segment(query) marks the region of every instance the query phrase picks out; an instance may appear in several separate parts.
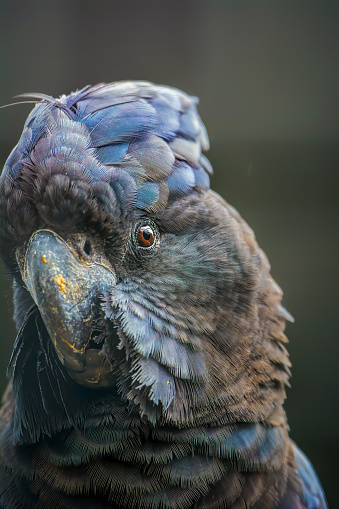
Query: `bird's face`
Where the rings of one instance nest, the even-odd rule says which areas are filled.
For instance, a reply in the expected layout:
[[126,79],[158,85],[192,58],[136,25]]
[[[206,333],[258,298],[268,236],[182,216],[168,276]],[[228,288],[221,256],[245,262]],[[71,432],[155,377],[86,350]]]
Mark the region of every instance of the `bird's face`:
[[[157,214],[137,215],[117,200],[110,200],[117,205],[88,229],[89,214],[95,215],[97,202],[92,203],[92,210],[72,215],[73,223],[69,219],[69,203],[74,207],[79,191],[74,184],[71,188],[72,199],[64,192],[57,193],[51,206],[45,191],[39,196],[39,206],[43,214],[36,225],[31,225],[32,233],[20,240],[15,248],[15,257],[20,273],[17,306],[26,298],[25,315],[34,303],[42,319],[62,370],[76,383],[92,391],[118,388],[123,397],[149,416],[155,413],[157,418],[165,413],[171,418],[184,419],[193,406],[201,404],[211,383],[211,373],[219,364],[214,360],[216,355],[236,356],[241,329],[241,321],[250,309],[254,271],[251,262],[251,255],[238,234],[237,222],[212,192],[191,194]],[[218,340],[218,331],[223,325],[228,333]],[[231,369],[229,377],[235,376]],[[187,394],[190,402],[187,408]]]
[[[209,359],[218,347],[210,345],[222,316],[232,322],[232,313],[238,305],[239,321],[229,332],[229,348],[236,350],[236,339],[242,313],[247,312],[249,305],[246,301],[251,293],[252,277],[248,271],[245,277],[243,258],[249,253],[240,255],[242,244],[236,233],[236,222],[226,209],[221,211],[212,193],[207,193],[205,199],[197,194],[178,201],[173,210],[169,209],[151,217],[137,215],[125,209],[121,202],[109,219],[109,228],[102,232],[99,224],[90,230],[81,216],[71,224],[63,225],[62,217],[69,218],[67,204],[75,202],[60,192],[58,201],[54,200],[52,210],[44,206],[45,194],[39,198],[45,212],[44,221],[27,239],[23,239],[15,249],[17,265],[20,271],[21,291],[29,294],[38,309],[62,368],[76,383],[92,390],[119,386],[125,397],[136,403],[143,412],[150,412],[149,405],[161,407],[163,411],[176,408],[177,412],[184,414],[180,398],[189,391],[192,404],[198,405],[204,394],[204,387],[210,380]],[[242,284],[244,296],[242,303],[239,292]],[[229,316],[221,311],[229,308]],[[76,194],[76,185],[71,191]],[[189,210],[189,221],[185,218]]]

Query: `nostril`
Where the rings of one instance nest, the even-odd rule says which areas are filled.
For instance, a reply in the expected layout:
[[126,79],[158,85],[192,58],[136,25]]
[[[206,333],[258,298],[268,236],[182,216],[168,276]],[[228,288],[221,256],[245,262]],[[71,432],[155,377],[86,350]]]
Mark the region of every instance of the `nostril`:
[[84,244],[83,249],[86,254],[86,255],[90,256],[91,254],[91,245],[89,241],[87,239]]

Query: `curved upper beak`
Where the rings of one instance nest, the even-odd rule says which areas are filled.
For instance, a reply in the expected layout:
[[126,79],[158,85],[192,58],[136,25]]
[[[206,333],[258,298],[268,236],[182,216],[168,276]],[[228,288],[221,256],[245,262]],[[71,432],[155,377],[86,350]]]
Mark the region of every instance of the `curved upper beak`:
[[19,262],[23,279],[39,310],[47,330],[53,343],[59,359],[74,379],[80,383],[91,386],[95,384],[102,386],[110,385],[112,375],[99,350],[87,349],[93,333],[95,309],[98,305],[98,296],[117,284],[114,272],[108,267],[99,263],[86,263],[79,258],[76,253],[60,236],[49,230],[39,230],[31,236],[26,252]]

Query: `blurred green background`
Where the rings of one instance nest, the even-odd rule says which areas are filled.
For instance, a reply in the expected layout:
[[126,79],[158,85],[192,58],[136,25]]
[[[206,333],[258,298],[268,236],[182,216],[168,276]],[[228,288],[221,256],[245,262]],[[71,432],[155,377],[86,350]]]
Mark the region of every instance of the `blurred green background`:
[[[24,92],[41,92],[58,96],[88,84],[126,79],[143,79],[174,86],[200,98],[199,110],[209,132],[211,143],[209,156],[215,171],[211,186],[237,208],[254,230],[259,243],[269,257],[273,275],[284,291],[284,304],[295,317],[295,324],[288,326],[289,348],[293,365],[292,389],[288,393],[286,405],[292,436],[312,460],[322,481],[331,507],[336,507],[335,500],[339,451],[338,371],[338,217],[339,151],[338,108],[339,3],[332,1],[244,1],[240,0],[142,1],[33,0],[29,2],[0,0],[0,104],[12,103],[12,96]],[[11,282],[2,267],[1,287],[0,390],[5,386],[5,372],[15,335],[12,321]],[[19,138],[30,105],[22,105],[0,110],[0,167]]]

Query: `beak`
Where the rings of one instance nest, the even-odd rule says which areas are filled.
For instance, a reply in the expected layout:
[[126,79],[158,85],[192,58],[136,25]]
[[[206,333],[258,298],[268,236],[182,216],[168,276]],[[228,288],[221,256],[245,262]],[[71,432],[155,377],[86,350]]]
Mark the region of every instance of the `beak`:
[[40,230],[32,234],[24,257],[18,260],[24,282],[39,310],[60,361],[75,380],[83,385],[106,387],[111,385],[113,376],[111,372],[112,367],[106,362],[100,353],[100,349],[88,348],[94,329],[94,317],[99,304],[98,297],[116,284],[116,278],[114,272],[108,267],[99,263],[86,263],[81,260],[71,246],[55,233],[49,230]]

